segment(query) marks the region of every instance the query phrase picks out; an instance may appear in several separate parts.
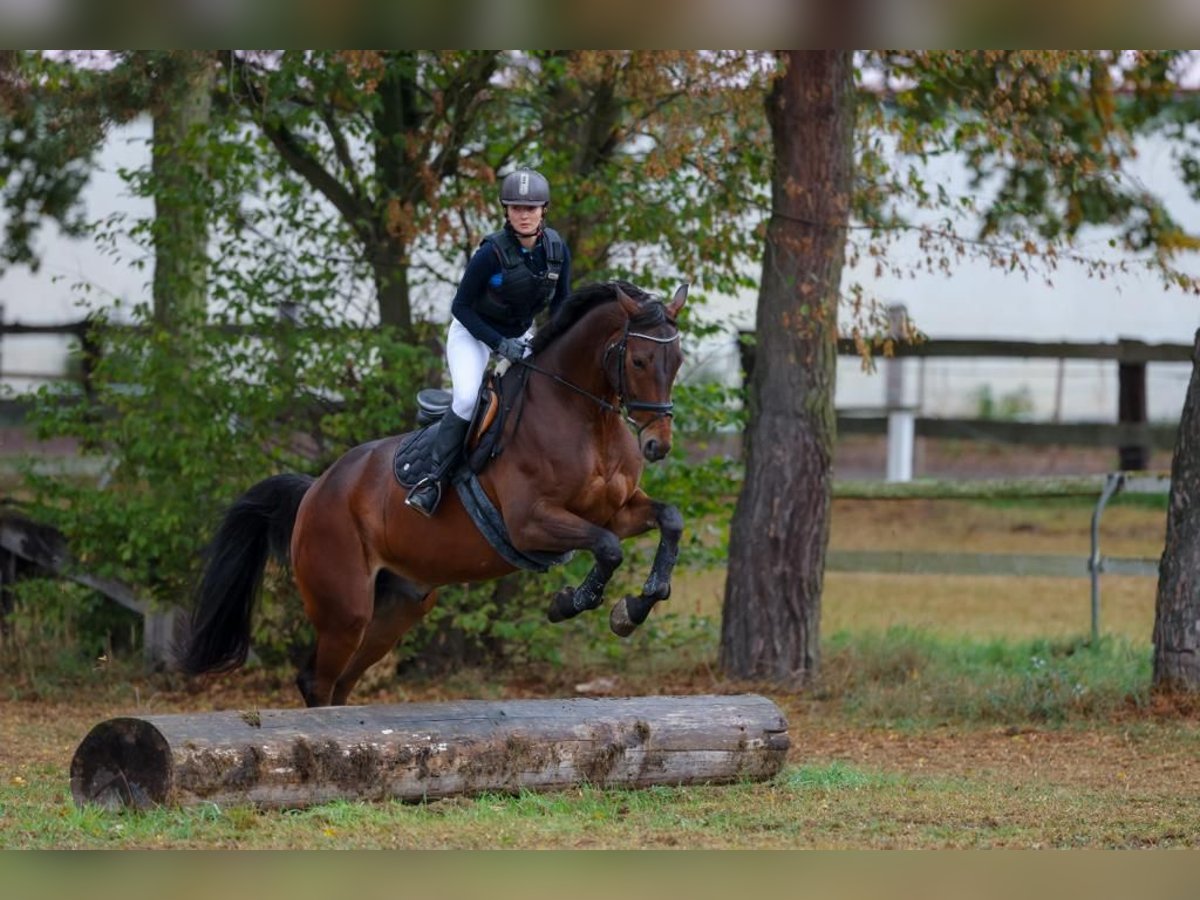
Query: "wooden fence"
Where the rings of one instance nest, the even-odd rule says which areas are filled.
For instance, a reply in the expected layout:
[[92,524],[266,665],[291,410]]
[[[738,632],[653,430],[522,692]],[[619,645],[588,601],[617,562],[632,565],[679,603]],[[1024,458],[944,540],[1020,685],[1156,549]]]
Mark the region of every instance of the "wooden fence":
[[[935,339],[918,343],[892,342],[892,355],[882,360],[887,381],[887,405],[876,409],[840,410],[838,416],[839,434],[889,434],[889,467],[895,468],[894,460],[909,461],[908,470],[900,480],[911,479],[911,441],[916,437],[975,440],[1022,445],[1069,445],[1117,448],[1117,470],[1140,471],[1148,467],[1150,450],[1174,447],[1176,425],[1147,422],[1146,364],[1191,362],[1191,344],[1149,343],[1125,338],[1112,343],[1082,342],[1039,342],[978,339]],[[1038,359],[1111,361],[1117,364],[1118,404],[1114,421],[1084,422],[1038,422],[956,417],[927,417],[902,403],[902,368],[894,363],[910,359]],[[80,371],[76,377],[85,396],[92,394],[92,374],[102,352],[101,332],[90,318],[68,323],[36,324],[4,321],[0,305],[0,337],[27,335],[64,335],[77,339],[80,349]],[[741,332],[738,338],[743,374],[751,373],[755,356],[752,332]],[[0,401],[0,417],[19,418],[23,408],[20,400]],[[839,355],[857,356],[859,352],[853,340],[843,339],[838,342]],[[54,378],[49,374],[4,372],[0,367],[0,376]],[[250,332],[246,326],[220,326],[224,331]],[[910,446],[893,446],[904,441]]]
[[[1120,340],[1114,343],[1046,343],[985,340],[935,340],[917,344],[895,343],[893,358],[1022,358],[1112,360],[1118,364],[1119,400],[1116,422],[1060,423],[919,417],[899,405],[895,378],[887,390],[893,408],[866,415],[844,411],[837,417],[840,434],[887,433],[894,444],[896,433],[905,434],[910,462],[912,437],[983,439],[1008,443],[1109,446],[1117,448],[1121,470],[1143,469],[1150,448],[1171,448],[1177,426],[1147,423],[1145,365],[1152,362],[1189,362],[1192,357],[1191,345]],[[1104,557],[1100,551],[1100,523],[1105,504],[1116,492],[1165,493],[1170,483],[1165,475],[1120,471],[1097,477],[949,482],[911,482],[911,471],[903,478],[880,481],[835,483],[835,496],[869,498],[975,498],[1095,496],[1090,555],[1073,556],[930,553],[898,551],[830,551],[826,568],[836,571],[971,575],[1090,577],[1092,589],[1092,638],[1100,632],[1100,577],[1103,572],[1156,576],[1158,560]],[[0,625],[10,596],[8,587],[23,567],[32,567],[80,581],[145,617],[145,659],[154,666],[167,662],[176,625],[176,610],[157,610],[122,584],[92,576],[72,565],[61,538],[35,524],[10,516],[0,523]],[[88,320],[50,326],[0,321],[0,335],[61,334],[75,336],[83,350],[80,376],[85,394],[91,392],[90,375],[101,348],[97,332]],[[743,370],[748,374],[754,365],[753,341],[740,340]],[[841,355],[858,355],[853,341],[842,340],[837,347]],[[908,415],[908,429],[897,429]],[[893,453],[889,447],[889,477]]]
[[834,482],[834,497],[845,499],[979,499],[1084,497],[1096,499],[1091,521],[1090,552],[1086,554],[1002,554],[880,550],[829,550],[826,559],[826,571],[932,575],[1088,578],[1090,582],[1092,641],[1098,640],[1101,628],[1101,575],[1108,574],[1158,577],[1160,559],[1144,557],[1111,557],[1101,554],[1102,515],[1109,501],[1118,493],[1166,495],[1170,487],[1170,477],[1164,473],[1113,472],[1102,476],[1059,477],[964,481],[924,481],[902,482],[857,481]]
[[[976,440],[1023,445],[1068,445],[1116,448],[1118,471],[1145,471],[1152,449],[1171,449],[1175,442],[1177,424],[1151,424],[1147,419],[1146,367],[1148,363],[1186,363],[1192,361],[1192,344],[1149,343],[1125,338],[1112,343],[1078,342],[1040,342],[979,339],[936,339],[917,343],[894,341],[891,356],[882,360],[887,381],[887,403],[882,408],[866,410],[840,410],[837,419],[839,434],[888,434],[888,475],[889,480],[906,481],[912,479],[912,442],[915,437]],[[1038,422],[977,418],[926,417],[902,402],[901,361],[912,358],[969,359],[994,358],[1113,361],[1117,366],[1118,400],[1114,422]],[[755,355],[752,332],[741,332],[738,342],[744,376],[752,373]],[[859,349],[851,339],[838,340],[838,355],[859,356]]]
[[[1106,476],[941,482],[890,483],[875,481],[839,481],[834,484],[834,497],[845,499],[998,499],[1003,498],[1096,497],[1092,519],[1090,552],[1086,555],[952,553],[891,550],[829,550],[826,560],[826,571],[930,575],[1090,578],[1091,590],[1091,635],[1095,642],[1101,633],[1101,577],[1104,573],[1158,577],[1158,559],[1111,557],[1101,554],[1101,518],[1106,505],[1116,493],[1167,493],[1170,479],[1166,474],[1115,472]],[[12,604],[11,588],[16,579],[34,573],[65,578],[87,586],[143,617],[143,654],[148,668],[169,667],[184,613],[180,607],[157,607],[117,580],[98,577],[79,567],[72,559],[64,539],[57,531],[11,512],[0,518],[0,629]]]

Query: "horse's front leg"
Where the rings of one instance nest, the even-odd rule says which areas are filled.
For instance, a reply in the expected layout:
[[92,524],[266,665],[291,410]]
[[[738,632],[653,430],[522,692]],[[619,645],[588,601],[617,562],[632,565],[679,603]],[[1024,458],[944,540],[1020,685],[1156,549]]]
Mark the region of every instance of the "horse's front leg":
[[652,500],[639,489],[627,505],[623,507],[614,523],[614,531],[622,538],[642,533],[657,525],[660,532],[660,540],[650,572],[639,597],[627,596],[616,603],[610,614],[610,626],[613,632],[622,637],[628,636],[645,620],[654,604],[669,597],[671,589],[671,577],[678,555],[683,526],[683,517],[676,507]]
[[613,532],[595,525],[563,509],[548,510],[542,509],[524,519],[518,528],[510,530],[511,539],[518,550],[534,549],[550,552],[565,552],[569,550],[584,549],[592,553],[595,563],[578,587],[564,587],[555,594],[548,609],[548,617],[551,622],[559,622],[601,605],[605,588],[624,557],[619,538]]

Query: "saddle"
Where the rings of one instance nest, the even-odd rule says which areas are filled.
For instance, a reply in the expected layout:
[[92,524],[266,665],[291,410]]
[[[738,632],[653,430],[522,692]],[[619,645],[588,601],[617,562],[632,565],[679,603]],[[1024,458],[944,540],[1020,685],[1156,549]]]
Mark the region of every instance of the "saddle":
[[[484,491],[476,476],[504,450],[500,440],[507,417],[516,411],[519,422],[520,403],[529,369],[522,367],[512,367],[501,373],[492,372],[484,379],[468,431],[467,446],[459,464],[448,475],[469,517],[496,552],[514,567],[536,572],[544,572],[567,561],[574,555],[574,550],[561,554],[519,550],[511,543],[501,514]],[[433,469],[431,452],[437,430],[436,425],[450,407],[451,393],[440,389],[424,389],[418,393],[418,421],[423,427],[400,443],[394,458],[394,473],[401,486],[409,489]]]
[[[484,379],[467,433],[466,448],[457,467],[449,475],[454,481],[462,471],[479,474],[501,451],[500,438],[506,421],[523,389],[528,370],[520,367],[518,373],[491,371]],[[433,471],[432,450],[437,425],[450,407],[452,394],[444,388],[426,388],[417,393],[417,424],[422,427],[400,443],[394,458],[394,473],[401,487],[410,488]]]

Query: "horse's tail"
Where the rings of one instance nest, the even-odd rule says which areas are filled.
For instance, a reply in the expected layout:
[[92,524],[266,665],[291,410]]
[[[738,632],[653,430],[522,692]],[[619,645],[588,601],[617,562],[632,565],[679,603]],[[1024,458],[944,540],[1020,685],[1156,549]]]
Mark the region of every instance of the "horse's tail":
[[195,596],[190,628],[183,651],[177,655],[179,668],[189,674],[230,671],[245,663],[250,645],[251,617],[268,557],[273,557],[283,563],[288,561],[290,543],[300,501],[314,481],[307,475],[283,474],[266,479],[253,486],[229,508],[206,552],[205,569]]

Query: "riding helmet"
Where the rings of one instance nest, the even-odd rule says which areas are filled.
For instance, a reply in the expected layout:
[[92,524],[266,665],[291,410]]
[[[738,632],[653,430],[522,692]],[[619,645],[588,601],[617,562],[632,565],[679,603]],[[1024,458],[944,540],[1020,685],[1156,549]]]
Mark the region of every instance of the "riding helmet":
[[547,206],[550,201],[550,188],[547,179],[537,171],[522,167],[504,177],[500,191],[500,200],[503,205]]

